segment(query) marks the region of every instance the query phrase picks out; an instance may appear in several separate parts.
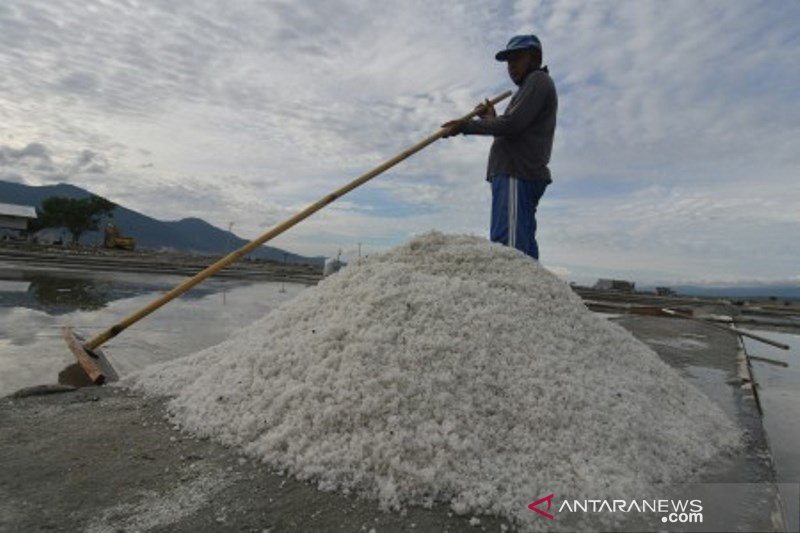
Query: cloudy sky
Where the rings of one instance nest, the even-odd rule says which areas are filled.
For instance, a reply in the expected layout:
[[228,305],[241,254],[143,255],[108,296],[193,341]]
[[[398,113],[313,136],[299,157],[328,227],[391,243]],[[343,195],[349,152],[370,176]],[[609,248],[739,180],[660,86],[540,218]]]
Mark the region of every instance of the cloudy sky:
[[[560,113],[551,168],[555,179],[539,206],[542,263],[566,278],[583,282],[612,275],[645,282],[800,280],[800,1],[507,1],[476,2],[384,1],[128,1],[4,0],[0,6],[0,179],[36,185],[67,181],[154,217],[171,220],[196,215],[249,239],[432,132],[444,121],[469,111],[481,99],[514,87],[492,55],[515,33],[537,33],[544,43],[544,55],[560,94]],[[360,242],[365,253],[379,251],[429,229],[487,235],[490,192],[483,178],[490,138],[457,138],[440,141],[272,242],[297,253],[353,256]]]

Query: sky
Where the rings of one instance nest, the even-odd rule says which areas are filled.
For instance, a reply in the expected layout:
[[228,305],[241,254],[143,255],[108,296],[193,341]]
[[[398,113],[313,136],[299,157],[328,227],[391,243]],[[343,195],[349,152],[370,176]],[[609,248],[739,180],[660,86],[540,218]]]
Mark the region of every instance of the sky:
[[[544,57],[559,93],[559,115],[551,166],[554,181],[540,203],[538,236],[542,264],[565,279],[586,283],[602,276],[629,279],[642,284],[800,282],[800,1],[713,1],[401,1],[122,1],[4,0],[0,6],[0,179],[34,185],[69,182],[161,220],[198,217],[250,239],[435,131],[441,123],[470,111],[480,100],[515,87],[494,55],[513,34],[534,33],[543,41]],[[352,257],[382,251],[428,230],[488,236],[490,193],[484,173],[491,137],[458,137],[441,140],[269,242],[299,254]]]

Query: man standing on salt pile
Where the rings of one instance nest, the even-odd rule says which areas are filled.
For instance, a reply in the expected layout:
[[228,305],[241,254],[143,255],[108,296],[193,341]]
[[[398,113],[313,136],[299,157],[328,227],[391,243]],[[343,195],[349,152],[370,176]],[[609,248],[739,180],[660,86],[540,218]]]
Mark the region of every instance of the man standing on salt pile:
[[548,166],[550,158],[555,130],[558,101],[555,86],[546,66],[542,67],[542,44],[536,35],[519,35],[513,37],[504,49],[495,55],[496,60],[507,62],[509,76],[519,88],[502,115],[498,117],[493,105],[488,101],[478,107],[482,110],[477,120],[447,122],[443,127],[451,129],[444,137],[460,134],[494,136],[488,162],[487,179],[492,186],[491,241],[514,247],[536,259],[540,257],[535,235],[537,225],[535,216],[538,203],[552,179]]

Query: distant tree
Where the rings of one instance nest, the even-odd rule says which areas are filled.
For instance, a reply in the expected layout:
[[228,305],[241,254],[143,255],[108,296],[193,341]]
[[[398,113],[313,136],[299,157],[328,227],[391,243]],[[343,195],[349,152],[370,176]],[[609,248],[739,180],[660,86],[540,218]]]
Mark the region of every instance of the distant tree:
[[104,217],[111,216],[116,204],[98,196],[78,199],[62,197],[49,197],[42,202],[41,209],[38,209],[38,218],[35,224],[34,231],[52,227],[65,227],[71,233],[73,244],[77,244],[81,235],[87,231],[97,230],[100,222]]

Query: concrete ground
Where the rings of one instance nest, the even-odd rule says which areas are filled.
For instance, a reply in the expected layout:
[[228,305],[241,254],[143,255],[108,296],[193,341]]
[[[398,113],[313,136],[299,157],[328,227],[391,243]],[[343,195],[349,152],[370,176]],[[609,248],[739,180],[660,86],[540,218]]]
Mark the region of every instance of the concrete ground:
[[[430,509],[411,508],[403,513],[381,511],[374,502],[343,494],[321,492],[312,485],[283,477],[225,447],[206,440],[196,440],[173,429],[165,419],[164,401],[144,398],[121,389],[104,387],[54,394],[0,399],[0,531],[272,531],[502,531],[510,524],[498,518],[482,516],[471,524],[471,516],[456,516],[443,504]],[[740,425],[747,445],[739,456],[710,465],[703,482],[734,484],[742,490],[727,493],[705,486],[706,522],[694,530],[722,531],[729,530],[754,531],[781,530],[771,457],[754,396],[740,375],[738,338],[695,321],[647,317],[623,317],[618,322],[657,351],[661,357],[718,403]],[[648,524],[638,524],[630,529],[643,529]]]

